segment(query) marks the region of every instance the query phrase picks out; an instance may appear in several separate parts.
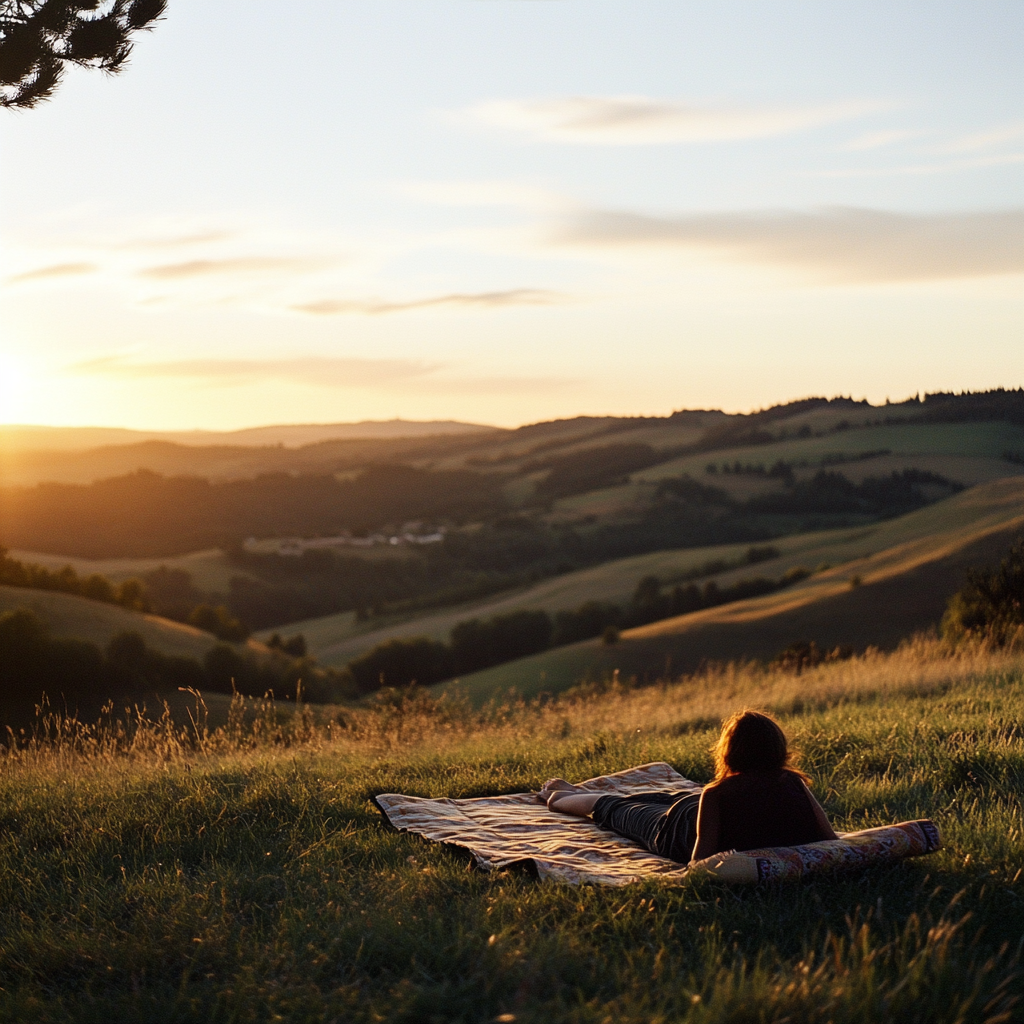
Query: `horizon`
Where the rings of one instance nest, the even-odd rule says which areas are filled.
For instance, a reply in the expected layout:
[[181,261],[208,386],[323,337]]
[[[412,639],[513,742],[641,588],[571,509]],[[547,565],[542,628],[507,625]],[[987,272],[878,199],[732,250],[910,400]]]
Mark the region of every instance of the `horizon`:
[[[114,77],[72,67],[51,100],[30,111],[0,111],[6,203],[0,211],[0,421],[76,427],[104,423],[146,432],[231,431],[272,424],[453,420],[506,427],[580,416],[664,416],[683,407],[752,412],[806,395],[854,394],[878,406],[891,396],[1024,385],[1018,350],[1024,330],[1024,86],[1024,8],[1012,2],[911,6],[645,2],[471,3],[328,5],[296,0],[283,21],[269,4],[175,0],[162,20],[137,38],[130,64]],[[288,90],[269,88],[267,68]]]
[[[749,416],[804,401],[820,400],[829,402],[846,401],[856,404],[866,404],[872,408],[904,405],[915,401],[923,401],[922,394],[918,392],[905,398],[872,403],[868,398],[855,398],[849,395],[804,395],[774,403],[761,405],[746,409],[726,409],[707,406],[692,408],[676,408],[665,414],[651,413],[620,415],[612,413],[580,413],[570,416],[558,416],[508,425],[449,419],[408,419],[398,416],[381,419],[364,419],[349,421],[320,421],[258,422],[237,427],[219,428],[188,427],[167,429],[151,429],[131,427],[120,424],[86,423],[78,424],[62,424],[19,422],[0,422],[0,430],[117,431],[145,434],[201,435],[206,434],[221,435],[290,428],[315,428],[381,426],[400,424],[412,426],[451,425],[502,430],[513,430],[542,423],[557,422],[579,419],[665,419],[682,412],[720,412],[730,416]],[[998,386],[962,394],[994,392],[1013,389]],[[961,392],[940,392],[925,394],[956,394]]]

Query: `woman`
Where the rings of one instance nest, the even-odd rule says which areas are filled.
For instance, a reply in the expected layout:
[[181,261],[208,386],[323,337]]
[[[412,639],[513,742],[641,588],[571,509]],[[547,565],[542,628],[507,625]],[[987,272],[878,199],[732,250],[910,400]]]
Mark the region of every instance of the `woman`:
[[656,854],[684,863],[729,850],[747,850],[773,846],[790,846],[837,838],[824,812],[808,788],[809,778],[793,766],[794,758],[781,727],[768,715],[747,709],[734,715],[725,723],[715,749],[716,778],[699,793],[643,793],[625,797],[591,794],[558,778],[547,781],[537,797],[552,810],[591,818],[600,826],[635,841]]

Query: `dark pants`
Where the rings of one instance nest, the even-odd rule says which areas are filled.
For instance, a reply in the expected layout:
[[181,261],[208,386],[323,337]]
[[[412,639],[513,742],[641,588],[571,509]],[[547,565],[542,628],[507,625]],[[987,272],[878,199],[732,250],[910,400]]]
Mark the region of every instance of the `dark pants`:
[[656,792],[635,794],[627,797],[602,796],[592,810],[592,819],[601,827],[638,843],[652,853],[683,863],[689,862],[696,840],[696,825],[700,794],[691,792],[673,794]]

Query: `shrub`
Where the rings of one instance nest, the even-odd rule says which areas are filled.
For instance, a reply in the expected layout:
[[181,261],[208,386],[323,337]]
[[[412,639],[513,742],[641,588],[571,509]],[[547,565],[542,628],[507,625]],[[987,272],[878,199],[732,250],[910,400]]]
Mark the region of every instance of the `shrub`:
[[947,639],[957,643],[971,636],[981,636],[1001,645],[1011,641],[1024,627],[1024,536],[1017,539],[997,569],[977,569],[969,572],[967,584],[950,598],[941,625],[942,634]]
[[452,675],[452,661],[451,652],[445,644],[426,637],[415,637],[407,639],[395,639],[384,642],[365,654],[349,663],[348,668],[360,693],[370,693],[382,687],[403,687],[416,683],[427,686]]
[[45,691],[52,694],[93,692],[101,690],[105,680],[103,655],[96,645],[84,640],[51,638],[46,626],[32,610],[22,608],[4,613],[0,617],[0,690],[5,698],[20,701],[37,700]]
[[622,613],[618,606],[612,603],[595,601],[587,601],[577,609],[558,611],[554,617],[554,625],[551,643],[555,646],[565,645],[602,635],[608,628],[616,628],[622,617]]
[[802,566],[793,566],[785,572],[781,580],[783,586],[797,583],[807,578],[812,575],[811,571]]
[[201,604],[194,608],[188,618],[189,624],[212,634],[221,640],[238,643],[245,641],[251,633],[248,627],[238,619],[232,616],[226,607],[222,605],[214,607],[206,604]]
[[845,645],[824,651],[813,641],[798,641],[791,644],[771,661],[771,667],[793,672],[798,675],[805,669],[822,664],[845,660],[854,656],[853,648]]
[[553,628],[551,618],[546,612],[523,610],[485,620],[473,619],[458,623],[450,632],[451,648],[457,673],[466,673],[496,665],[545,650],[551,643]]
[[304,658],[307,654],[307,645],[304,637],[301,633],[284,640],[276,631],[267,642],[267,646],[296,658]]

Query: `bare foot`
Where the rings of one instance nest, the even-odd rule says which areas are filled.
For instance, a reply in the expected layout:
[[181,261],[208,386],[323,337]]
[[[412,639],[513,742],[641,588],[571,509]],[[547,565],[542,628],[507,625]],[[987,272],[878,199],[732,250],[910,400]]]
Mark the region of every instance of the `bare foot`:
[[585,792],[580,788],[560,778],[556,778],[546,781],[537,795],[539,801],[546,804],[549,808],[553,809],[560,796]]

